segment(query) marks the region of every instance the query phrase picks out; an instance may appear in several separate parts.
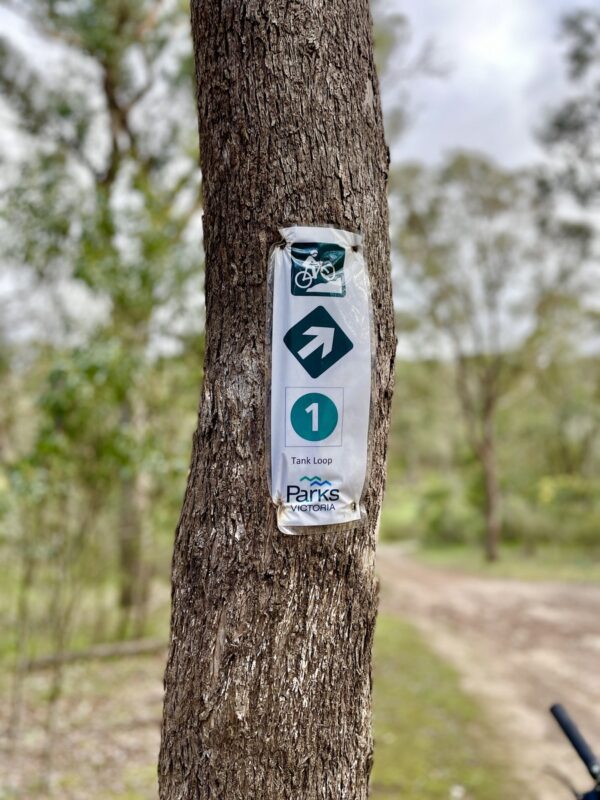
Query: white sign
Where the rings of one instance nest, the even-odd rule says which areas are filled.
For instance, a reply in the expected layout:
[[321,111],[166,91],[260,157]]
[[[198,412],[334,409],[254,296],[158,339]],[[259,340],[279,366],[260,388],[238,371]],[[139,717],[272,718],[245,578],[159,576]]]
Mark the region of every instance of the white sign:
[[270,440],[271,456],[271,494],[277,509],[278,527],[284,533],[302,533],[301,528],[351,523],[361,518],[361,500],[367,473],[371,378],[371,324],[369,283],[362,252],[362,237],[358,234],[328,228],[296,226],[280,230],[286,246],[277,246],[271,255],[270,276],[272,291]]

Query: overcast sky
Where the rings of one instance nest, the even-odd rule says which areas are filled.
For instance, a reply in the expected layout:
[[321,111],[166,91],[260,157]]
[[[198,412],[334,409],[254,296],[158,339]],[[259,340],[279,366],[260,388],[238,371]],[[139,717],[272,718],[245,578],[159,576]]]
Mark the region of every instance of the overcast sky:
[[[410,81],[411,125],[392,152],[394,160],[413,158],[436,163],[449,149],[470,148],[483,151],[508,167],[525,165],[542,157],[533,134],[547,108],[557,105],[565,91],[563,47],[558,38],[560,17],[565,13],[592,4],[592,0],[381,0],[385,8],[396,8],[409,18],[413,33],[413,45],[416,50],[428,40],[434,41],[438,60],[448,68],[445,78],[422,78]],[[39,46],[27,33],[27,28],[12,14],[0,8],[0,35],[11,35],[20,40],[34,58],[47,66],[51,59],[51,48]],[[0,148],[16,140],[9,132],[11,125],[0,105]],[[4,291],[0,279],[0,301],[14,294],[15,281]],[[0,302],[0,314],[6,313]]]
[[400,0],[398,7],[411,21],[415,44],[432,37],[442,62],[451,68],[444,80],[420,80],[412,92],[413,118],[411,126],[395,151],[394,156],[436,161],[445,150],[460,147],[474,148],[489,153],[508,166],[520,166],[540,156],[532,133],[543,110],[555,104],[565,89],[563,59],[564,48],[558,38],[559,20],[564,13],[595,4],[585,0],[421,0]]
[[[564,13],[586,6],[594,6],[593,0],[395,0],[396,6],[411,22],[415,48],[429,40],[434,40],[438,58],[449,70],[444,79],[422,79],[411,83],[412,122],[408,130],[393,152],[395,158],[416,158],[435,163],[446,150],[456,148],[474,148],[490,154],[507,166],[520,166],[540,157],[533,133],[543,111],[556,103],[565,89],[562,45],[558,39],[559,21]],[[24,40],[24,28],[13,15],[0,8],[0,30]]]

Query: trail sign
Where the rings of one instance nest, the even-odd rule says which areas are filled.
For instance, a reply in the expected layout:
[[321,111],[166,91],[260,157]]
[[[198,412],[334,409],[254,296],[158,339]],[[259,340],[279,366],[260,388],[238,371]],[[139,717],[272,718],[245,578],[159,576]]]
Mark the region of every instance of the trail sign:
[[330,228],[290,227],[281,231],[286,245],[274,248],[270,263],[270,287],[272,292],[270,428],[270,481],[272,498],[277,508],[278,526],[282,532],[292,534],[322,530],[331,525],[351,524],[361,518],[361,501],[367,474],[371,375],[371,325],[369,285],[360,235]]

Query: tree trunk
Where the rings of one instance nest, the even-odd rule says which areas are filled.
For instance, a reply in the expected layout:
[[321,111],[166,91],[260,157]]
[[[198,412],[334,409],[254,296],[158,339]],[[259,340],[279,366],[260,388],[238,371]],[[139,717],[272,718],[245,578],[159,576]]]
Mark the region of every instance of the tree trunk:
[[[143,529],[142,516],[139,505],[139,475],[133,472],[121,478],[119,487],[118,514],[118,525],[117,529],[118,541],[119,575],[119,607],[120,613],[118,635],[124,639],[130,630],[135,613],[140,615],[146,589],[144,584],[145,572],[143,564],[143,551],[142,547]],[[132,425],[133,413],[129,396],[124,401],[121,408],[121,424],[127,426]],[[134,632],[139,636],[140,630]]]
[[485,556],[487,561],[493,562],[499,559],[499,546],[501,534],[500,491],[497,474],[495,446],[495,440],[491,423],[488,419],[485,424],[486,431],[482,448],[481,461],[484,478],[485,508]]
[[[389,263],[388,224],[385,190],[388,162],[372,48],[371,23],[368,0],[297,0],[293,4],[268,0],[193,0],[192,8],[205,210],[206,290],[206,346],[205,375],[188,485],[176,538],[173,565],[172,615],[159,771],[161,800],[212,798],[224,800],[366,799],[372,757],[370,660],[377,601],[374,568],[376,525],[382,499],[395,346]],[[277,530],[268,488],[265,442],[267,265],[270,247],[279,239],[278,226],[325,224],[363,232],[372,288],[376,355],[373,383],[372,470],[366,496],[367,519],[345,533],[286,537]]]

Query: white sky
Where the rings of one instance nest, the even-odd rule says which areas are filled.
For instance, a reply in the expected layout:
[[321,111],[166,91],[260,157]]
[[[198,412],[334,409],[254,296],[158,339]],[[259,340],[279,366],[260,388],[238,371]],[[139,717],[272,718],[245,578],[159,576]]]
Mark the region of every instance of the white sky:
[[[533,133],[543,111],[557,102],[565,88],[561,43],[558,39],[559,21],[562,14],[586,6],[595,7],[594,0],[392,0],[396,9],[410,18],[415,47],[432,38],[439,59],[450,70],[443,79],[428,78],[411,82],[410,90],[412,107],[411,125],[393,151],[394,160],[412,158],[435,162],[449,149],[472,148],[488,153],[507,166],[519,166],[541,157]],[[23,43],[28,39],[26,28],[13,14],[0,7],[0,33],[14,36]],[[394,98],[384,95],[384,106]]]
[[[560,18],[564,13],[595,4],[599,0],[383,0],[384,9],[394,8],[406,15],[411,22],[414,50],[428,40],[434,41],[439,61],[449,68],[445,78],[421,78],[410,82],[411,125],[393,149],[394,162],[413,158],[435,163],[449,150],[461,148],[480,149],[507,167],[523,166],[542,157],[533,135],[546,109],[557,104],[565,90],[563,47],[558,38]],[[36,45],[19,19],[0,7],[0,35],[13,36],[28,48],[35,59],[49,63],[52,48]],[[10,135],[10,120],[0,106],[0,147],[6,148]],[[394,104],[393,88],[391,96],[384,94],[384,107]],[[5,313],[2,301],[6,298],[0,284],[0,315]]]
[[397,8],[411,20],[415,45],[428,38],[433,39],[442,62],[450,67],[450,73],[442,80],[420,80],[412,90],[413,119],[410,127],[394,151],[395,158],[416,158],[430,162],[437,161],[446,149],[471,148],[488,153],[507,166],[519,166],[541,157],[532,134],[544,109],[555,105],[565,88],[563,49],[558,37],[560,18],[564,13],[595,4],[589,0],[439,0],[399,0]]

